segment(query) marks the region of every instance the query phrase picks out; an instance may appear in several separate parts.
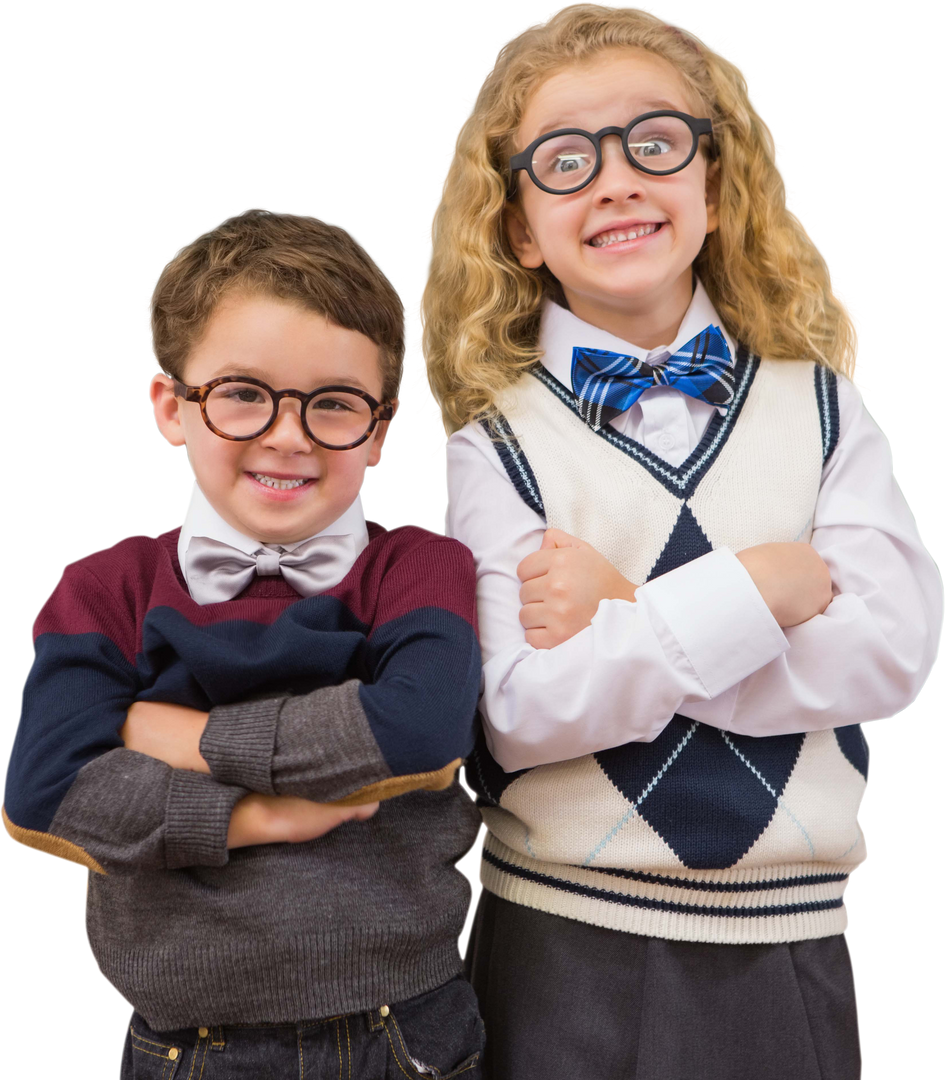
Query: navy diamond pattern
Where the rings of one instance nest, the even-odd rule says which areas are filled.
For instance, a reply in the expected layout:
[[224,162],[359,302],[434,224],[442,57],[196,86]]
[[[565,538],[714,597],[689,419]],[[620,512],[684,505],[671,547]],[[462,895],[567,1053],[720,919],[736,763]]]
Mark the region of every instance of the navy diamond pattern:
[[593,755],[611,782],[670,847],[685,866],[692,869],[720,869],[735,866],[764,832],[776,811],[780,797],[795,766],[805,737],[801,734],[756,739],[729,734],[677,715],[657,739],[650,743],[633,742]]
[[850,726],[834,729],[834,734],[841,751],[853,767],[866,779],[868,773],[869,751],[868,746],[859,724],[855,724]]
[[713,550],[712,545],[699,525],[688,505],[684,503],[673,529],[657,561],[647,577],[649,581]]

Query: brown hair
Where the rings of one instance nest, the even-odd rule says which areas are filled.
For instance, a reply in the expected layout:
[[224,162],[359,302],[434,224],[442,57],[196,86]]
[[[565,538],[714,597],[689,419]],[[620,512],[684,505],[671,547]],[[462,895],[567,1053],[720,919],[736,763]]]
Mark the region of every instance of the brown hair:
[[168,375],[180,379],[188,355],[201,336],[221,298],[236,290],[266,295],[292,302],[318,313],[338,326],[362,333],[379,347],[384,402],[396,399],[401,377],[405,347],[403,305],[391,284],[366,253],[345,230],[310,217],[273,213],[255,209],[229,219],[183,248],[164,269],[155,288],[151,304],[153,347],[160,366]]
[[538,333],[543,299],[557,295],[558,284],[546,269],[523,269],[509,245],[504,222],[510,182],[509,161],[520,120],[531,94],[550,76],[570,64],[585,63],[609,49],[641,48],[667,60],[678,72],[703,116],[711,118],[720,167],[720,223],[707,238],[693,265],[726,327],[750,349],[770,359],[813,359],[837,371],[852,374],[856,337],[850,319],[833,293],[826,264],[799,222],[786,208],[784,185],[776,168],[771,134],[751,105],[742,73],[691,35],[643,11],[581,4],[563,9],[548,22],[525,31],[503,48],[460,135],[434,224],[431,270],[423,300],[424,344],[430,382],[450,432],[493,408],[495,396],[539,360]]

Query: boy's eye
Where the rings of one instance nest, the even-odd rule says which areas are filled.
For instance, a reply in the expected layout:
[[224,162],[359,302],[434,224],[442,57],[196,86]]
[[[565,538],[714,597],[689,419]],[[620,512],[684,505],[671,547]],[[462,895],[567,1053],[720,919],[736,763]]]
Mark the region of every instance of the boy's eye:
[[313,400],[309,407],[314,410],[321,411],[341,411],[348,412],[352,411],[352,407],[348,403],[341,399],[333,397],[320,397]]
[[235,383],[223,383],[213,389],[208,399],[208,406],[224,406],[235,407],[247,405],[271,407],[271,399],[268,393],[264,390],[251,384]]

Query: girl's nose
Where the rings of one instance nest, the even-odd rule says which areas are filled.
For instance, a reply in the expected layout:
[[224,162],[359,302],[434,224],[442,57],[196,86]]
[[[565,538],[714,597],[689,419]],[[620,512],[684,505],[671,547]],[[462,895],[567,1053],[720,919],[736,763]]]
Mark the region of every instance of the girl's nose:
[[632,166],[625,155],[619,135],[607,135],[601,141],[601,168],[592,185],[593,197],[597,204],[622,201],[640,197],[643,193],[643,174]]

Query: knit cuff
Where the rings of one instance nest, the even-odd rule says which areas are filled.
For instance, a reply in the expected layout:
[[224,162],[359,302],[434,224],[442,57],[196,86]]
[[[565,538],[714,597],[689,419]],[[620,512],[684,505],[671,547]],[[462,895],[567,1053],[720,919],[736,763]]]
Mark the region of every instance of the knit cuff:
[[247,792],[244,788],[226,786],[203,774],[174,768],[168,786],[165,819],[165,855],[168,870],[192,866],[224,866],[228,860],[227,838],[231,814],[235,805]]
[[200,744],[200,752],[210,767],[213,777],[221,783],[238,785],[263,794],[273,794],[272,765],[278,721],[285,697],[215,707],[211,710]]

